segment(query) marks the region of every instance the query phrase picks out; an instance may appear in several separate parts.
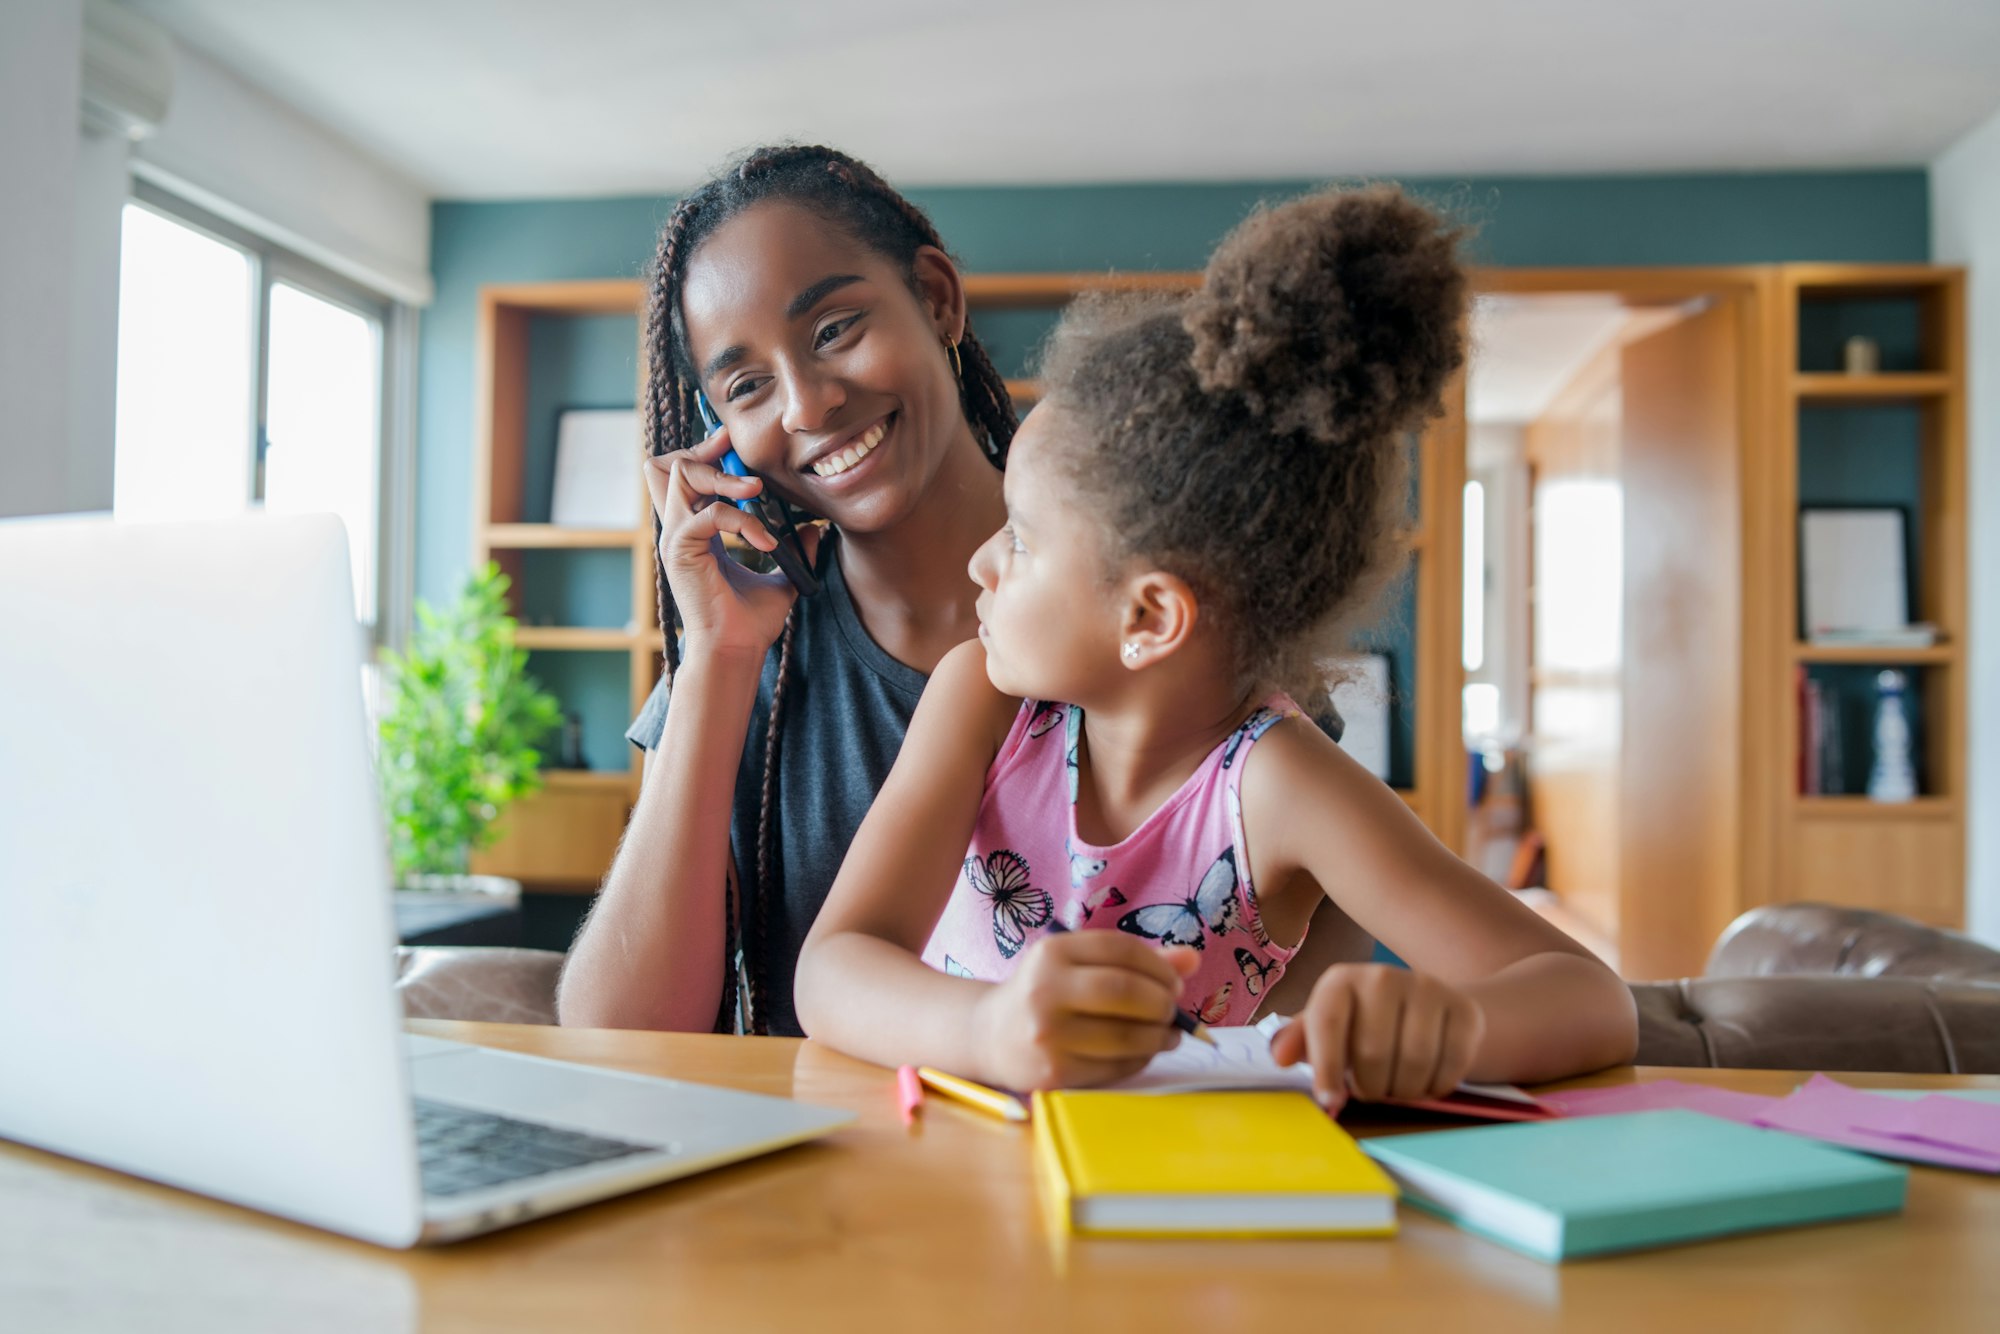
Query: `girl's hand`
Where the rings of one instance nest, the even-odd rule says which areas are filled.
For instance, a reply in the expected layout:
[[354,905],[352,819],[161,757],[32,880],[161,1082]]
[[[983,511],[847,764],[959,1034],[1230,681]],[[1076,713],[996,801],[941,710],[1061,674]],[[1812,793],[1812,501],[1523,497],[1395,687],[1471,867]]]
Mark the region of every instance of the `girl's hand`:
[[978,1050],[987,1053],[986,1072],[994,1083],[1020,1091],[1105,1083],[1139,1072],[1155,1055],[1176,1045],[1182,1036],[1172,1025],[1183,981],[1199,964],[1193,950],[1177,947],[1161,949],[1120,931],[1091,930],[1045,936],[1029,947],[1015,972],[1004,982],[988,989],[974,1016]]
[[1303,1011],[1273,1038],[1270,1051],[1280,1066],[1306,1060],[1313,1069],[1316,1097],[1331,1110],[1339,1110],[1351,1092],[1363,1100],[1439,1098],[1455,1089],[1469,1070],[1485,1031],[1485,1014],[1476,1000],[1428,975],[1384,964],[1343,964],[1330,967],[1317,981]]
[[[691,651],[743,656],[760,662],[779,634],[797,594],[782,575],[757,573],[738,564],[724,553],[721,534],[732,533],[760,551],[773,551],[778,542],[759,519],[727,502],[759,496],[764,486],[762,478],[733,476],[721,470],[719,460],[730,447],[726,426],[696,446],[645,460],[642,466],[651,503],[663,526],[658,548]],[[809,558],[816,558],[820,536],[816,527],[800,533]]]

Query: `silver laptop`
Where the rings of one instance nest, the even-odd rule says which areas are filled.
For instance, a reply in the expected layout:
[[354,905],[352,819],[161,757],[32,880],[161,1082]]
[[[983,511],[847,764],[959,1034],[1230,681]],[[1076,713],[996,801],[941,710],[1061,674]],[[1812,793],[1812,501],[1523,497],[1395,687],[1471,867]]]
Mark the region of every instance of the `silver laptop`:
[[460,1238],[819,1137],[854,1119],[846,1111],[404,1036],[392,987],[392,906],[361,691],[361,658],[343,529],[333,517],[259,518],[126,526],[101,517],[0,521],[0,1136],[393,1247]]

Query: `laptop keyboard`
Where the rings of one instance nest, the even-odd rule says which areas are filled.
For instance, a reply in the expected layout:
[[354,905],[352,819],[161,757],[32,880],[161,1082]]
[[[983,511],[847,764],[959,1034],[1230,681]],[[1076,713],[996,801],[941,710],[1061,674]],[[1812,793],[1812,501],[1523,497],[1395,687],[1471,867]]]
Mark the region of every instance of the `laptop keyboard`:
[[414,1104],[423,1191],[429,1197],[447,1197],[498,1184],[658,1150],[658,1146],[641,1145],[417,1098]]

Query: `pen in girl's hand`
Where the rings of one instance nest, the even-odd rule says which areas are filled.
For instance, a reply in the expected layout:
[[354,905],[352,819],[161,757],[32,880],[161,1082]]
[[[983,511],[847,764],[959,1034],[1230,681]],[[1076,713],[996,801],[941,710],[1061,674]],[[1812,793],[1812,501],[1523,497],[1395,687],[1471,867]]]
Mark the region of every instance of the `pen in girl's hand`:
[[[1190,1015],[1176,1008],[1172,1023],[1174,1027],[1186,1034],[1213,1047],[1218,1045],[1206,1026]],[[1068,934],[1072,929],[1059,919],[1052,918],[1045,928],[1052,934]]]

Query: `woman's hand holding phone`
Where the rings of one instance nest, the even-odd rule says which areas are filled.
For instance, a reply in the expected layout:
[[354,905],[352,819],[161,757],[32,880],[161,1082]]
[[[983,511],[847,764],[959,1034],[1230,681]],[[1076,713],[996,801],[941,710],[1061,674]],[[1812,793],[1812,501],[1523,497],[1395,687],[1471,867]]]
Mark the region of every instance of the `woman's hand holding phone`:
[[[719,464],[731,446],[726,425],[696,446],[645,460],[643,467],[650,500],[662,526],[658,549],[692,650],[710,654],[740,655],[760,662],[781,631],[797,593],[782,574],[759,574],[726,557],[722,534],[733,534],[759,551],[774,551],[778,541],[756,516],[728,502],[762,495],[762,478],[731,476]],[[820,533],[815,527],[800,533],[809,557],[816,557]]]

